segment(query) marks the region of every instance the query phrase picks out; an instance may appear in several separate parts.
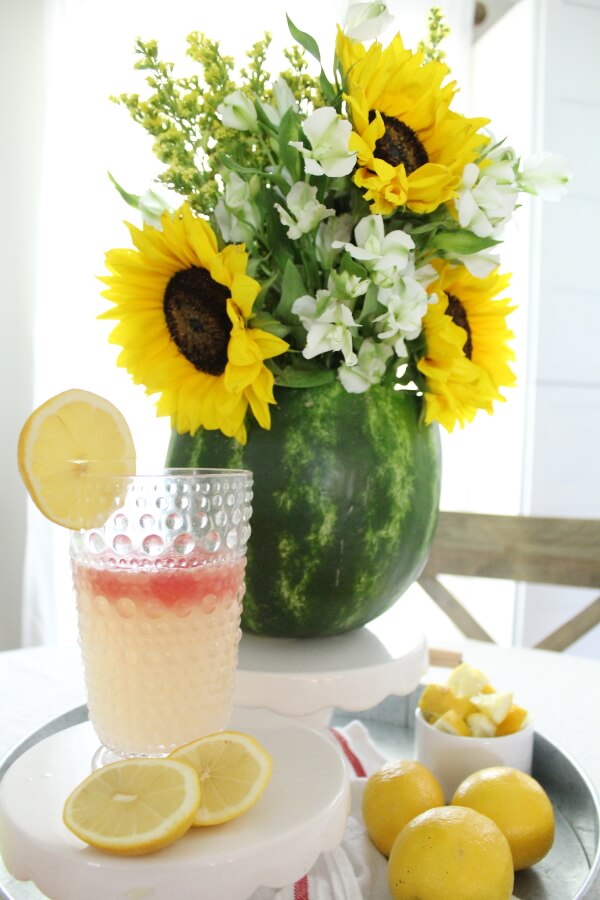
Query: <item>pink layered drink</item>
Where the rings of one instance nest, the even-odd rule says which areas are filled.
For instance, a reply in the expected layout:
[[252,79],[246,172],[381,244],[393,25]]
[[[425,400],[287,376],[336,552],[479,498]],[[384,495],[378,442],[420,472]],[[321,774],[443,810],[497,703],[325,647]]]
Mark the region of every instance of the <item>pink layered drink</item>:
[[208,560],[193,555],[178,565],[178,559],[154,559],[152,568],[104,568],[100,557],[94,566],[73,561],[73,576],[78,609],[80,640],[86,676],[89,712],[95,729],[104,746],[122,755],[160,755],[201,735],[220,730],[227,725],[231,711],[239,639],[245,558]]

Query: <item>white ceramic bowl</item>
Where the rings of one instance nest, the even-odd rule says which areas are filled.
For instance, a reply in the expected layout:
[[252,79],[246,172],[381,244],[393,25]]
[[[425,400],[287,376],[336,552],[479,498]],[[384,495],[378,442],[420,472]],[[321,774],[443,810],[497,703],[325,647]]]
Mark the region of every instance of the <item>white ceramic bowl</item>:
[[416,759],[433,772],[439,780],[444,791],[446,802],[450,801],[458,785],[470,774],[481,769],[500,765],[515,768],[530,774],[533,754],[534,726],[530,723],[514,734],[485,738],[456,736],[440,731],[427,723],[419,709],[417,708],[415,730],[415,751]]

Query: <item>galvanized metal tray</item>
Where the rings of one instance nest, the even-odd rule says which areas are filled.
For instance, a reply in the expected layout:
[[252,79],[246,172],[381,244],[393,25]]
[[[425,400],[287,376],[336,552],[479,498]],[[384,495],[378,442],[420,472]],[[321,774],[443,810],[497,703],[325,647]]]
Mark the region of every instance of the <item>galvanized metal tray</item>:
[[[517,873],[515,881],[514,894],[519,900],[600,900],[600,802],[592,785],[576,763],[542,735],[535,734],[533,774],[545,788],[553,804],[556,820],[556,834],[554,846],[545,859],[530,869]],[[339,726],[358,718],[365,724],[373,741],[387,758],[408,758],[414,755],[414,713],[420,690],[406,697],[390,697],[371,710],[359,714],[336,711],[331,724]],[[50,735],[87,720],[87,708],[82,705],[49,722],[22,741],[0,762],[0,779],[14,761],[31,747]],[[18,882],[10,876],[0,860],[0,900],[45,900],[45,896],[31,883]]]

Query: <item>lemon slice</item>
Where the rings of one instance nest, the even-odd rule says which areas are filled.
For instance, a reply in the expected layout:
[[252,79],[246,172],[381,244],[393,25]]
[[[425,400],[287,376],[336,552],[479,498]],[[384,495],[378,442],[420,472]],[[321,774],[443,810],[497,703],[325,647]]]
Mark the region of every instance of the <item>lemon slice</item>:
[[122,855],[141,855],[155,851],[175,841],[187,831],[193,822],[200,801],[201,791],[198,776],[192,768],[174,760],[161,758],[143,758],[116,762],[95,771],[89,776],[70,794],[65,803],[63,813],[64,824],[79,838],[92,846]]
[[118,489],[105,475],[130,475],[135,473],[135,448],[129,428],[122,414],[108,400],[87,391],[72,389],[51,398],[33,412],[24,425],[19,438],[18,451],[19,470],[31,497],[42,513],[50,520],[69,529],[90,528],[103,524],[113,508]]
[[197,826],[221,824],[237,817],[254,805],[264,792],[271,777],[272,765],[271,756],[259,742],[249,735],[239,732],[225,731],[198,739],[173,751],[169,758],[181,761],[193,767],[199,775],[202,795],[202,799],[193,823]]

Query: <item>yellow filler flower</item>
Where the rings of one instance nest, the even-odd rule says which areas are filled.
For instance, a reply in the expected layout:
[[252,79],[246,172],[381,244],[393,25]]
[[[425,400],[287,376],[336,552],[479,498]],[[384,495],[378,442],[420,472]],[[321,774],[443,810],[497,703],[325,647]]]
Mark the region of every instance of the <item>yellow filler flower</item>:
[[428,288],[429,293],[437,296],[437,301],[429,305],[423,323],[427,346],[426,354],[416,365],[426,379],[428,389],[425,395],[425,422],[437,421],[451,432],[457,422],[462,426],[473,419],[480,408],[492,414],[494,400],[505,401],[498,388],[514,386],[516,378],[508,363],[516,357],[507,342],[515,336],[506,324],[506,317],[513,309],[508,298],[494,299],[508,286],[510,275],[494,272],[484,278],[474,278],[465,267],[436,261],[437,278]]
[[161,393],[157,406],[158,415],[169,415],[177,432],[194,434],[200,427],[211,430],[217,429],[245,444],[246,438],[245,418],[248,405],[261,427],[270,428],[270,404],[274,403],[273,391],[274,377],[263,361],[287,351],[288,343],[260,329],[247,326],[260,285],[246,274],[247,254],[243,245],[230,245],[219,251],[215,234],[207,222],[194,216],[186,203],[178,211],[161,215],[162,231],[145,224],[142,230],[128,224],[135,249],[117,249],[107,252],[106,263],[111,274],[99,279],[109,286],[102,294],[116,305],[98,318],[118,320],[109,340],[123,348],[116,362],[131,374],[135,383],[144,383],[148,394]]
[[488,139],[477,131],[490,120],[482,118],[467,118],[448,109],[456,90],[455,82],[442,84],[449,72],[448,66],[436,61],[424,62],[424,55],[405,49],[400,34],[395,37],[386,49],[376,41],[367,49],[360,43],[352,41],[338,28],[336,54],[344,80],[345,97],[353,127],[349,148],[358,154],[358,167],[354,176],[355,183],[363,190],[373,213],[387,215],[404,206],[419,214],[431,212],[441,204],[455,197],[465,165],[475,160]]

